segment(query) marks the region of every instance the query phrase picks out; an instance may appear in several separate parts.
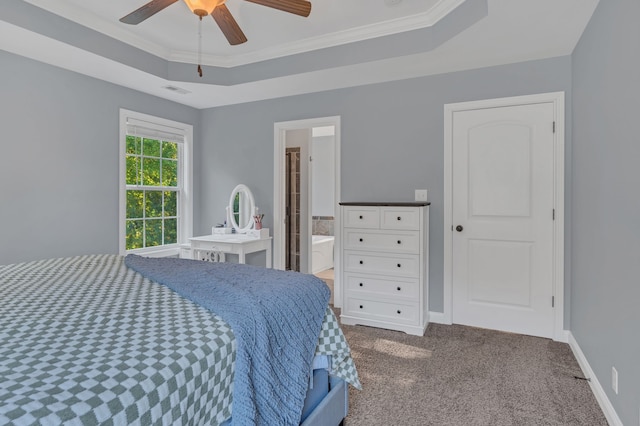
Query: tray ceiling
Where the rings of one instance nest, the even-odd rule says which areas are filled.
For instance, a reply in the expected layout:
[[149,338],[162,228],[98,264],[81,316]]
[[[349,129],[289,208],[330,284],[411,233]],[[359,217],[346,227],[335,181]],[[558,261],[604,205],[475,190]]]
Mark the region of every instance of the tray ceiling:
[[310,18],[304,18],[240,0],[227,0],[227,5],[249,39],[244,45],[230,46],[212,19],[203,21],[203,52],[204,78],[198,79],[193,65],[197,57],[197,19],[180,0],[137,26],[122,24],[117,20],[146,2],[135,0],[88,1],[83,0],[3,0],[0,4],[0,49],[198,108],[204,108],[436,74],[571,54],[599,0],[314,0]]

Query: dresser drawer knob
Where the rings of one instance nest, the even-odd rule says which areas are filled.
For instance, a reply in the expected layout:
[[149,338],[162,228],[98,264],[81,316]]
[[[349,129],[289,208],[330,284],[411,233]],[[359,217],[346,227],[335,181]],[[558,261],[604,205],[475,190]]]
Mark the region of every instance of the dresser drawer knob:
[[361,260],[358,262],[362,265],[364,263],[363,260]]
[[363,309],[363,305],[359,305],[359,308],[362,309]]
[[401,310],[397,310],[397,314],[401,314]]
[[398,216],[397,219],[399,222],[401,220],[401,216]]
[[360,214],[359,219],[363,219],[363,216],[361,215]]
[[399,264],[398,262],[397,267],[400,268],[401,266],[400,262]]
[[362,242],[363,242],[363,238],[359,238],[359,241]]
[[401,287],[398,286],[397,289],[397,291],[401,291]]
[[399,241],[398,239],[397,244],[401,244],[402,243],[400,239]]
[[363,287],[363,283],[362,282],[358,284],[360,285],[358,286]]

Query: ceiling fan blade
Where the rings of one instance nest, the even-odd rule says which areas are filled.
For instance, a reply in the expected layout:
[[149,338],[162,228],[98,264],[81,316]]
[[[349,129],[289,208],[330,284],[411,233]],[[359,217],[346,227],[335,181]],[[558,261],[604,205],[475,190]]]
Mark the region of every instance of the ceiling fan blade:
[[152,0],[138,9],[134,11],[120,19],[120,22],[128,24],[135,25],[140,23],[153,15],[169,6],[179,0]]
[[220,4],[212,11],[212,16],[231,45],[236,45],[241,44],[247,41],[246,37],[225,4]]
[[245,0],[253,3],[277,9],[304,17],[308,17],[310,13],[312,4],[308,1],[304,0]]

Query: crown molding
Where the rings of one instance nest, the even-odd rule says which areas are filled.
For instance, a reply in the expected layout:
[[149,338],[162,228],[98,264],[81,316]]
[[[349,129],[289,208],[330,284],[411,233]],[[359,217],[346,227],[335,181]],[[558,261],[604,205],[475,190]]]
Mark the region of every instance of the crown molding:
[[[429,27],[434,25],[463,3],[466,0],[440,0],[428,11],[410,16],[335,32],[280,45],[254,52],[226,57],[202,54],[202,65],[225,67],[229,68],[302,53],[356,42]],[[198,60],[195,52],[181,52],[173,51],[168,59],[175,62],[194,63]]]
[[[428,27],[435,24],[463,3],[466,0],[440,0],[426,12],[414,15],[313,37],[244,54],[226,56],[202,54],[201,65],[229,68],[253,63],[351,43],[360,41]],[[197,55],[196,51],[181,51],[171,50],[136,35],[132,32],[125,30],[116,24],[86,10],[74,7],[64,2],[53,2],[49,0],[22,0],[35,6],[92,29],[127,44],[169,61],[185,63],[197,63]]]

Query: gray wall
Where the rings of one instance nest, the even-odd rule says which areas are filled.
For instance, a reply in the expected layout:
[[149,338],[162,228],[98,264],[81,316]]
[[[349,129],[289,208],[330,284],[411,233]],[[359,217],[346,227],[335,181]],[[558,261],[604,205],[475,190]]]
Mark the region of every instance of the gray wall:
[[[199,115],[197,110],[8,53],[0,51],[0,139],[2,165],[0,172],[0,264],[92,253],[118,253],[118,193],[119,107],[134,110],[194,125],[194,139],[198,139]],[[194,221],[201,221],[197,213]]]
[[[202,185],[209,188],[201,196],[202,220],[197,228],[199,232],[206,232],[213,220],[223,212],[229,192],[235,184],[242,182],[250,186],[256,197],[256,202],[267,215],[265,219],[267,226],[271,226],[273,206],[273,122],[341,115],[342,201],[400,201],[413,200],[415,189],[428,188],[431,204],[430,243],[430,310],[443,312],[443,107],[445,103],[558,91],[566,91],[569,100],[571,95],[571,57],[550,59],[420,78],[210,109],[202,111]],[[567,155],[570,160],[571,144],[570,103],[567,103]],[[568,159],[566,183],[570,186],[570,163]],[[567,218],[571,207],[567,205]]]
[[[638,329],[640,322],[640,177],[640,143],[637,129],[640,112],[638,105],[640,98],[640,3],[636,0],[617,0],[600,2],[573,55],[573,192],[573,249],[571,261],[573,276],[571,299],[572,317],[572,332],[624,425],[637,425],[639,421],[640,397],[640,341]],[[610,385],[612,365],[619,372],[619,395],[613,392]]]

